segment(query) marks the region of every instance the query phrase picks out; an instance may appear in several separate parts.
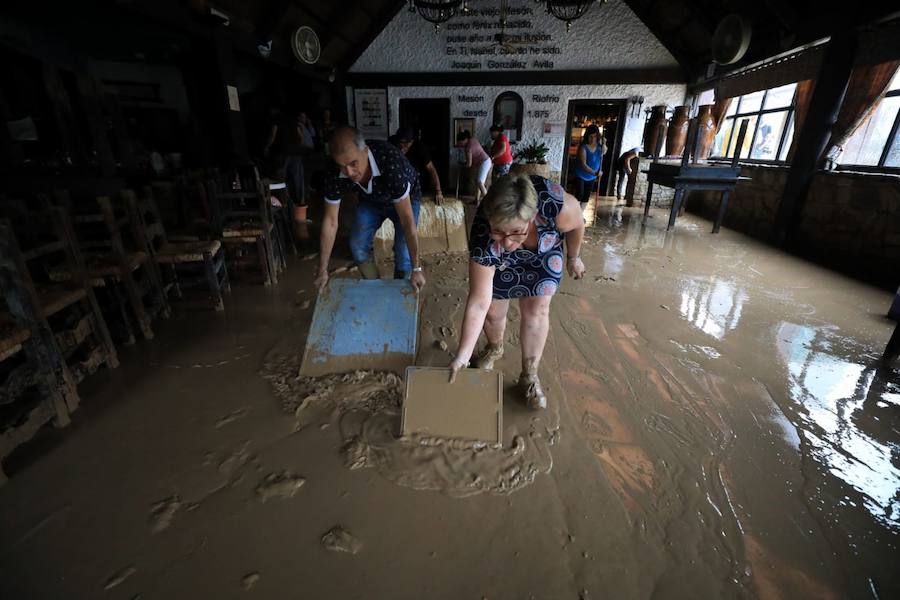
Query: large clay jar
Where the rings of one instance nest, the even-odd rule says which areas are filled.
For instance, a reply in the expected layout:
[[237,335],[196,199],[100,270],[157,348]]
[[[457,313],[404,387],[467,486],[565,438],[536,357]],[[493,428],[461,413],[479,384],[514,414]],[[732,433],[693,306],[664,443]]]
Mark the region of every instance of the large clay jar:
[[676,106],[670,120],[667,131],[665,144],[666,148],[665,155],[670,157],[677,156],[681,156],[684,150],[688,132],[689,122],[689,106]]
[[647,155],[655,156],[656,152],[657,146],[661,144],[665,136],[666,124],[666,105],[652,106],[649,118],[646,123],[644,133],[644,150]]
[[716,134],[716,122],[712,112],[713,105],[700,105],[698,113],[698,133],[699,143],[697,155],[693,160],[707,159],[710,154]]

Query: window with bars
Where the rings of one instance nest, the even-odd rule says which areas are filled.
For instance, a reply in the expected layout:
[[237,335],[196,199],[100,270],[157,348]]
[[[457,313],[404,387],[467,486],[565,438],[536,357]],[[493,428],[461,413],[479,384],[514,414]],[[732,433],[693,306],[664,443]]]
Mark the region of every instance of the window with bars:
[[891,82],[885,95],[878,103],[866,121],[850,136],[837,160],[840,167],[862,167],[889,170],[900,169],[900,70],[897,71]]
[[739,129],[742,121],[749,120],[748,129],[738,156],[743,160],[775,163],[785,161],[792,140],[794,125],[794,103],[796,83],[791,83],[780,87],[754,92],[733,99],[720,129],[716,136],[711,153],[712,158],[732,158],[735,154]]

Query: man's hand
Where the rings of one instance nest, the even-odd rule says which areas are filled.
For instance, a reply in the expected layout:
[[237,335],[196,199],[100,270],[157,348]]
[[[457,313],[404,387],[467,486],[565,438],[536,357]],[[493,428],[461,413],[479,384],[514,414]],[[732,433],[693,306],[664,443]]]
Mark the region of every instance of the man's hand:
[[580,257],[575,257],[568,259],[567,264],[568,274],[577,280],[582,279],[586,270],[584,263]]
[[455,357],[453,361],[449,364],[450,374],[449,383],[454,383],[457,377],[459,371],[467,366],[467,363],[462,361],[458,358]]
[[411,273],[410,282],[416,293],[418,294],[425,285],[426,281],[423,271],[415,271]]
[[323,292],[329,280],[329,275],[327,267],[322,267],[320,266],[316,274],[314,281],[314,285],[319,293]]
[[435,204],[441,206],[444,202],[444,196],[442,192],[443,191],[437,191],[435,195]]

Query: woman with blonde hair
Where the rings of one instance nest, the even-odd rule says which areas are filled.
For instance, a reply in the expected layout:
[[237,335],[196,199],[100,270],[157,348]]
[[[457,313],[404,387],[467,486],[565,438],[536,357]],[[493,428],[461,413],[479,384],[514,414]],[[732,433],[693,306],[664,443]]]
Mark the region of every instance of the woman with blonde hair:
[[455,380],[458,371],[468,365],[482,328],[488,343],[473,361],[473,367],[488,369],[503,355],[503,342],[510,299],[518,299],[521,316],[522,373],[519,380],[527,405],[532,409],[546,408],[547,400],[538,378],[538,368],[549,330],[549,310],[550,302],[559,285],[565,267],[574,279],[581,279],[586,269],[579,255],[584,233],[584,222],[578,201],[558,184],[538,176],[512,175],[497,180],[489,190],[475,216],[470,236],[469,291],[457,353],[451,364],[451,382]]

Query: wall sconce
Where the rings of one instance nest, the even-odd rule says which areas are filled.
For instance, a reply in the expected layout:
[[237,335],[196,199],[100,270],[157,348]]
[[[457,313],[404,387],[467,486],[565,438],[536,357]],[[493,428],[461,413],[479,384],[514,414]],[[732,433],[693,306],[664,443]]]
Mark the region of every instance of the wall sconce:
[[639,117],[641,112],[641,108],[644,102],[644,96],[633,96],[630,98],[631,106],[630,117]]

